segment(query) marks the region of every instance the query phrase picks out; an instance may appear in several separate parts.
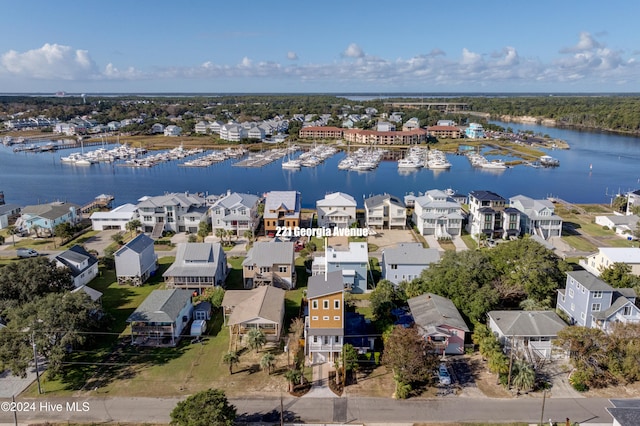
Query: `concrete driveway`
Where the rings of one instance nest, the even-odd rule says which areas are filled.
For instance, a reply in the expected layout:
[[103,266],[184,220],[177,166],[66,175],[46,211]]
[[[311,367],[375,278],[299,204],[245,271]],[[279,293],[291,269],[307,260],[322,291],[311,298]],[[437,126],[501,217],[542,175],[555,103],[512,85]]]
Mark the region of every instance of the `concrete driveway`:
[[106,230],[104,231],[100,231],[99,233],[85,241],[84,245],[88,252],[89,251],[95,250],[99,256],[103,256],[105,248],[113,243],[112,236],[122,231],[114,230]]

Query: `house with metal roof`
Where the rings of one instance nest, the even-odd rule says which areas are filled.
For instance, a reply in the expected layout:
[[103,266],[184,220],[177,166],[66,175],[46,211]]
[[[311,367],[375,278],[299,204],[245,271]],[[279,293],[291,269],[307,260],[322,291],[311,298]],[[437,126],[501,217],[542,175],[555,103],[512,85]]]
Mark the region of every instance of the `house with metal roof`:
[[340,192],[328,194],[322,199],[316,202],[317,218],[317,223],[319,227],[324,227],[331,228],[335,227],[340,228],[347,228],[356,222],[356,212],[357,202],[351,195]]
[[126,320],[130,324],[132,344],[144,346],[176,346],[180,339],[181,333],[189,323],[193,307],[191,299],[191,291],[179,289],[172,289],[168,290],[154,290]]
[[138,210],[137,206],[130,203],[128,203],[117,207],[107,212],[98,211],[91,214],[90,218],[92,223],[92,229],[96,231],[109,230],[114,230],[127,231],[127,225],[130,221],[139,219]]
[[53,260],[55,260],[59,268],[67,268],[70,272],[73,279],[74,285],[77,288],[86,285],[98,275],[98,259],[94,256],[86,251],[81,245],[75,245],[70,248],[57,255],[53,256]]
[[307,290],[308,314],[305,318],[305,354],[312,364],[328,362],[334,362],[340,355],[344,341],[344,286],[341,271],[335,271],[309,277]]
[[340,271],[342,275],[344,287],[353,293],[364,293],[370,291],[367,287],[368,255],[368,244],[365,242],[350,242],[347,247],[337,244],[332,246],[326,245],[323,257],[320,255],[314,257],[312,265],[312,275],[320,275],[331,272]]
[[616,263],[622,263],[629,266],[632,274],[640,276],[640,248],[636,247],[599,247],[598,252],[588,256],[584,259],[579,260],[579,264],[592,274],[599,276],[603,270],[612,266]]
[[464,217],[462,213],[462,206],[455,200],[445,192],[440,190],[428,190],[425,194],[414,199],[414,206],[413,221],[421,235],[432,235],[439,239],[450,239],[454,236],[460,236]]
[[151,238],[158,238],[165,231],[197,233],[200,222],[209,222],[208,207],[205,199],[199,195],[186,192],[187,193],[172,193],[151,197],[148,196],[142,197],[137,205],[139,214],[139,219],[142,225],[144,232],[151,233]]
[[259,224],[260,217],[258,213],[258,207],[260,203],[260,198],[254,194],[234,193],[228,192],[226,195],[220,198],[213,203],[210,208],[211,216],[211,220],[214,236],[217,229],[223,229],[227,231],[233,231],[236,235],[241,236],[248,230],[255,232]]
[[216,286],[223,286],[228,272],[226,255],[220,243],[205,243],[179,243],[177,246],[175,260],[163,275],[166,284],[168,288],[177,288],[194,290],[200,293],[205,289]]
[[115,266],[117,279],[119,284],[143,285],[155,272],[158,266],[158,260],[154,245],[154,241],[145,234],[139,234],[114,253]]
[[452,301],[444,297],[431,293],[427,293],[408,300],[409,309],[416,325],[419,329],[420,333],[425,339],[433,344],[435,352],[439,354],[463,354],[466,335],[470,331],[466,323]]
[[640,323],[640,309],[635,305],[636,295],[634,289],[624,288],[614,288],[588,271],[571,271],[567,273],[566,287],[558,291],[556,308],[562,310],[569,316],[571,323],[591,328],[599,328],[606,332],[611,332],[614,324],[618,322],[623,323]]
[[265,206],[263,216],[265,232],[268,234],[274,234],[278,229],[287,228],[294,228],[300,226],[301,214],[301,197],[299,192],[295,191],[271,191],[266,194],[265,199]]
[[30,233],[34,233],[40,236],[48,236],[53,235],[56,226],[63,223],[68,223],[75,226],[80,220],[80,206],[76,204],[65,202],[54,202],[52,203],[26,206],[21,209],[21,215],[16,221],[15,225],[17,229]]
[[410,281],[420,276],[423,270],[428,268],[433,263],[437,263],[440,259],[440,251],[432,248],[424,248],[421,243],[400,243],[395,247],[383,249],[381,262],[382,278],[387,280],[397,285],[403,281]]
[[536,311],[521,311],[512,310],[508,311],[489,311],[488,316],[488,327],[497,337],[501,344],[509,350],[513,349],[531,361],[539,359],[550,359],[554,353],[565,357],[566,353],[558,348],[554,348],[552,343],[557,337],[559,331],[568,326],[555,312],[550,310]]
[[403,201],[398,197],[387,194],[382,194],[369,197],[364,200],[366,223],[368,227],[385,229],[400,228],[404,229],[406,225],[406,207]]
[[517,209],[508,206],[506,199],[491,191],[479,190],[469,192],[469,213],[467,229],[471,236],[476,240],[483,234],[490,238],[502,238],[517,237],[520,233],[520,218],[521,212]]
[[228,326],[232,336],[243,337],[252,329],[257,329],[263,332],[268,341],[279,341],[284,325],[285,301],[285,290],[270,286],[263,286],[248,290],[227,290],[222,301],[224,316],[224,324]]
[[546,240],[552,237],[557,237],[561,236],[562,226],[562,218],[555,214],[555,206],[549,199],[538,200],[522,195],[517,195],[509,199],[509,206],[520,211],[520,227],[523,234],[536,235]]
[[242,263],[243,269],[243,280],[245,288],[252,288],[262,286],[275,286],[288,290],[296,287],[296,275],[294,261],[294,242],[270,241],[268,242],[255,242],[248,252],[246,257]]

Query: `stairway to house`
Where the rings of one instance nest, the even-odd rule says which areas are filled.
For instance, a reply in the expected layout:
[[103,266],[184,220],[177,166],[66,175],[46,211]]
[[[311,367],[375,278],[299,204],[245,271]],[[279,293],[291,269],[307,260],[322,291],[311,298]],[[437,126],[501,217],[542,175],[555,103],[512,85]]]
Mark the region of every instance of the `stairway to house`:
[[160,222],[155,224],[153,230],[151,234],[151,238],[155,240],[161,238],[164,230],[164,223]]

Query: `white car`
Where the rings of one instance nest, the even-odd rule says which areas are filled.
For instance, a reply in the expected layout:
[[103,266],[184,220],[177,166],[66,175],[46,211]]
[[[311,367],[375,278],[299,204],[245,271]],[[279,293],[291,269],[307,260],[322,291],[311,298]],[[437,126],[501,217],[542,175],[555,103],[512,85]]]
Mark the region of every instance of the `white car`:
[[445,364],[440,364],[438,371],[438,376],[440,384],[445,385],[450,385],[451,383],[451,378],[447,368]]

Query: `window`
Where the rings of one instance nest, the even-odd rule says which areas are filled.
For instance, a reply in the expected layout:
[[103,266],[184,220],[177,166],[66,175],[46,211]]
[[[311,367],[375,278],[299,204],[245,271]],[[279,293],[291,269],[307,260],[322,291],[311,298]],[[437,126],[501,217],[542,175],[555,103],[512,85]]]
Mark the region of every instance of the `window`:
[[329,302],[328,300],[324,300],[323,303],[323,309],[329,309]]
[[341,319],[341,317],[339,316],[335,316],[333,317],[334,321],[340,321]]
[[601,309],[601,304],[599,303],[593,303],[591,307],[591,311],[596,312],[600,311]]
[[315,321],[316,321],[320,318],[317,316],[312,316],[312,320]]
[[390,268],[393,270],[397,269],[398,265],[397,264],[393,264],[389,266],[391,267]]
[[287,266],[280,266],[279,268],[279,272],[282,273],[287,273]]
[[253,265],[246,265],[247,270],[252,271],[254,269]]
[[583,311],[580,315],[581,319],[584,320],[585,318],[585,314]]
[[313,336],[313,343],[318,343],[318,336]]
[[592,292],[593,298],[602,298],[602,293],[603,295],[602,291],[594,291]]
[[312,309],[318,309],[318,300],[313,300],[312,303]]
[[329,343],[328,336],[324,336],[323,338],[324,342],[323,342],[325,345]]
[[339,343],[339,336],[335,336],[335,343]]
[[625,306],[623,309],[622,314],[623,316],[627,316],[631,315],[632,308],[630,307],[632,306]]
[[575,304],[573,303],[571,303],[571,308],[570,306],[571,311],[574,311],[575,309]]
[[334,300],[334,309],[340,309],[340,300],[336,300],[338,299]]
[[323,316],[323,321],[327,321],[331,318],[329,316]]
[[569,297],[573,298],[574,296],[574,292],[572,288],[570,288],[569,291]]

